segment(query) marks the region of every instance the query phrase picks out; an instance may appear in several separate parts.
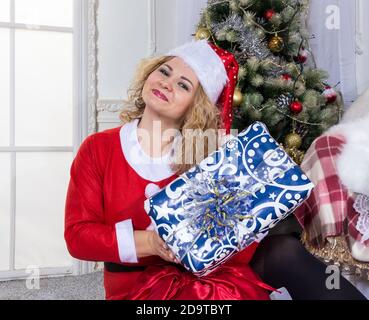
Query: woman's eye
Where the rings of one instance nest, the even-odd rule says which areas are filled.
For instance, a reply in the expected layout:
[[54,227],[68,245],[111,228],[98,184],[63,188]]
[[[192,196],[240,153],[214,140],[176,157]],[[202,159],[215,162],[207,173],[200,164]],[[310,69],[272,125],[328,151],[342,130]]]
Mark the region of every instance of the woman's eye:
[[[188,85],[182,82],[179,82],[178,85],[183,89],[187,91],[191,90],[190,89]],[[170,76],[170,73],[164,68],[160,68],[159,71],[161,73],[165,76],[168,77]]]
[[187,91],[189,91],[189,87],[185,84],[182,82],[180,82],[179,85],[180,87]]
[[167,70],[163,69],[159,69],[159,73],[160,72],[166,76],[169,76],[169,72]]

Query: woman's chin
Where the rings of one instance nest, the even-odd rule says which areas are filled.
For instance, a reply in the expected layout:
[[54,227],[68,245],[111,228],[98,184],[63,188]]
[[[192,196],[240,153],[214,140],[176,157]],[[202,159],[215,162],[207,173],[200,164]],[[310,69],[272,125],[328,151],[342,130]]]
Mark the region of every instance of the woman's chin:
[[148,101],[145,108],[149,110],[150,112],[150,113],[158,115],[165,115],[166,111],[166,106],[163,104],[157,103],[153,103],[150,101]]

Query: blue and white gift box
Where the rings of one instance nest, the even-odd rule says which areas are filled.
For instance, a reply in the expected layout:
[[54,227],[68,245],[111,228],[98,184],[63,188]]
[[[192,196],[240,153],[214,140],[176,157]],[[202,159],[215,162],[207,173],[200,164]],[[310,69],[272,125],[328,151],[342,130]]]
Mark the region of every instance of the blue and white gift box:
[[314,186],[301,170],[271,136],[263,123],[256,122],[238,135],[230,139],[220,148],[196,166],[180,176],[145,202],[145,209],[155,224],[157,231],[186,269],[200,277],[210,273],[236,253],[244,249],[256,240],[260,241],[277,223],[285,218],[307,198]]

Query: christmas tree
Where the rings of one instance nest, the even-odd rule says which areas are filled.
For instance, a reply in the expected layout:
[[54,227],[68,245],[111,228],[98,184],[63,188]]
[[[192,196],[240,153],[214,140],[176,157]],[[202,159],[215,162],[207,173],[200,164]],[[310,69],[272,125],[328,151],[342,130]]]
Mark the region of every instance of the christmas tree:
[[343,107],[341,94],[326,83],[328,73],[316,67],[313,56],[309,48],[309,34],[306,27],[309,4],[308,0],[209,0],[203,12],[196,34],[196,39],[206,39],[227,50],[234,54],[240,66],[237,87],[234,97],[234,117],[233,128],[241,130],[255,121],[261,121],[265,123],[276,140],[283,144],[285,148],[296,161],[300,164],[305,151],[315,139],[331,126],[337,123],[341,116]]

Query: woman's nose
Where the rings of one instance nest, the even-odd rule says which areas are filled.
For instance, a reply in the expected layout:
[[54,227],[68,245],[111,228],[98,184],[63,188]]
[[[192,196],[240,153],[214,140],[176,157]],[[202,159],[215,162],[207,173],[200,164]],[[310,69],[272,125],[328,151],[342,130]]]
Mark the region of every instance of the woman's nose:
[[171,81],[168,81],[162,80],[160,84],[162,88],[164,88],[168,90],[168,91],[172,91],[173,87],[171,83],[169,82]]

